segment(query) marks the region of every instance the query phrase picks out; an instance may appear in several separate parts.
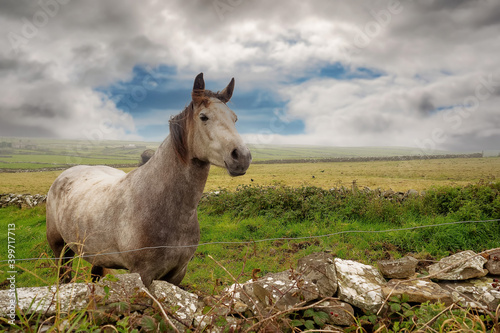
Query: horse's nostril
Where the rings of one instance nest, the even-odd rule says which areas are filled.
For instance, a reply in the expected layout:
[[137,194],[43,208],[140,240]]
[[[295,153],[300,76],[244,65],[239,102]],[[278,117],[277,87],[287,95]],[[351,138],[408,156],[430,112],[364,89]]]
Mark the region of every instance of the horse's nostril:
[[234,149],[231,153],[232,158],[236,160],[238,159],[239,155],[237,149]]

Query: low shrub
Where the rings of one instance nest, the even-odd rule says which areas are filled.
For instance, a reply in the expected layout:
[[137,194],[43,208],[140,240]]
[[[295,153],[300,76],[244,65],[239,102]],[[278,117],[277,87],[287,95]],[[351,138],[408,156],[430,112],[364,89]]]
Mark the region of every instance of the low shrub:
[[475,220],[500,218],[500,182],[486,184],[480,183],[463,187],[446,187],[434,188],[428,191],[423,195],[406,195],[402,197],[397,193],[393,195],[386,196],[379,191],[370,191],[352,190],[344,188],[327,190],[316,187],[303,187],[295,188],[281,185],[269,187],[245,185],[238,187],[235,192],[223,190],[205,196],[200,205],[200,209],[209,214],[223,214],[229,212],[233,217],[246,218],[261,216],[271,219],[281,218],[292,223],[299,221],[319,221],[329,217],[344,220],[359,220],[369,223],[388,223],[401,226],[408,218],[435,217],[451,217],[455,220]]

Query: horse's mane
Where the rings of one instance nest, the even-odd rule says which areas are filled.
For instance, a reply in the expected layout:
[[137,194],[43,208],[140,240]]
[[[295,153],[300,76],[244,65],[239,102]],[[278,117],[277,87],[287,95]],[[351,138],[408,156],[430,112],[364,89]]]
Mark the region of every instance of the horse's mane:
[[189,129],[191,126],[191,122],[193,118],[195,105],[199,105],[203,104],[207,108],[210,104],[210,98],[213,97],[218,99],[225,103],[227,102],[220,92],[215,93],[209,90],[193,90],[192,95],[193,101],[180,113],[170,118],[169,125],[170,133],[175,153],[183,163],[187,165],[188,159],[188,147],[187,140]]

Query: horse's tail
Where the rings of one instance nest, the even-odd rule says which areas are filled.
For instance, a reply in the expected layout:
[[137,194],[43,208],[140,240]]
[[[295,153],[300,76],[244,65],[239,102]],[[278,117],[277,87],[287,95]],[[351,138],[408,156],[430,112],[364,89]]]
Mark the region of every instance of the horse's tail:
[[139,162],[139,167],[147,163],[152,156],[154,155],[155,151],[151,149],[146,149],[141,155],[141,159]]

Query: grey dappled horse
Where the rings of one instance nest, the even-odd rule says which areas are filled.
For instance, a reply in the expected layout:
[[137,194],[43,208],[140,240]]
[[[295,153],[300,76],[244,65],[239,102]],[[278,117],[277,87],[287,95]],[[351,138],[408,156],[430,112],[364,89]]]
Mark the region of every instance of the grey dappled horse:
[[[154,279],[161,279],[178,285],[185,275],[187,265],[194,253],[200,237],[200,232],[197,217],[197,206],[200,199],[212,164],[226,169],[231,176],[244,175],[251,162],[250,152],[235,129],[236,115],[226,104],[231,98],[234,87],[234,78],[222,92],[214,93],[206,89],[202,73],[196,77],[189,106],[170,120],[170,133],[147,163],[129,173],[105,166],[75,166],[63,172],[52,185],[48,193],[46,219],[48,241],[56,257],[64,256],[61,265],[61,275],[66,283],[71,280],[69,259],[76,253],[83,254],[92,265],[93,276],[102,276],[104,268],[124,268],[140,274],[143,283],[148,287]],[[144,247],[150,248],[135,251]]]

